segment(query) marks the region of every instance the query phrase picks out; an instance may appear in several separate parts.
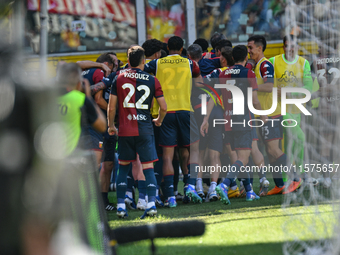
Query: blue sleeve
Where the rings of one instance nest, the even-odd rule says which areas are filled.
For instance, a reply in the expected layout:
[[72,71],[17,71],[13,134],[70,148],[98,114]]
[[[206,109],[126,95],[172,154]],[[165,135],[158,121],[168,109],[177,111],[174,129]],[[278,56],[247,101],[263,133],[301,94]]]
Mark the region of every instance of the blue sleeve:
[[272,64],[268,61],[263,61],[265,62],[261,63],[260,70],[261,75],[264,83],[274,83],[274,68]]
[[105,87],[110,88],[114,79],[117,75],[117,72],[113,72],[115,73],[111,73],[106,79],[105,76],[102,80],[102,82],[107,86]]
[[116,95],[117,97],[117,80],[118,76],[115,76],[115,77],[112,82],[111,89],[110,93],[113,95]]
[[149,62],[150,63],[145,64],[144,69],[145,72],[154,74],[155,76],[156,74],[156,69],[157,63],[157,59],[155,59]]
[[220,68],[221,68],[220,59],[221,58],[215,58],[210,60],[212,61],[212,62],[215,68],[215,69]]

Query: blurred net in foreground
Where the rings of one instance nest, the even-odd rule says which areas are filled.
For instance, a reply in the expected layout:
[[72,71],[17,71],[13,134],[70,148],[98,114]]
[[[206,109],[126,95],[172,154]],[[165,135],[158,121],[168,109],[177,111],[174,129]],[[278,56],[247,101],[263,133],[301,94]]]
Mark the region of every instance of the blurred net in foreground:
[[[289,0],[286,9],[286,34],[295,34],[300,42],[300,55],[309,60],[314,83],[313,88],[312,100],[308,107],[313,116],[302,117],[301,125],[304,135],[304,141],[300,141],[298,135],[293,136],[286,144],[286,153],[290,153],[292,161],[296,164],[299,157],[299,150],[294,150],[293,143],[300,143],[304,149],[302,165],[303,165],[305,181],[298,192],[285,195],[283,206],[288,216],[283,228],[286,236],[289,241],[284,244],[283,249],[284,254],[339,254],[340,250],[339,219],[339,200],[340,196],[339,171],[339,118],[340,106],[339,101],[340,97],[339,82],[340,73],[339,68],[340,64],[339,53],[339,29],[340,1],[311,1],[297,1]],[[318,185],[314,186],[314,179],[318,180]]]

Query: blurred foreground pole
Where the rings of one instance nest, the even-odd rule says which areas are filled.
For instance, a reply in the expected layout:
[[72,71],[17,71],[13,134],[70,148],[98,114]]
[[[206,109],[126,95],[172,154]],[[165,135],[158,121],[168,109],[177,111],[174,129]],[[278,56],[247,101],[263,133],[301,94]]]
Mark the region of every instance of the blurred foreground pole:
[[47,29],[48,19],[48,0],[40,0],[40,25],[41,23],[40,30],[40,68],[41,76],[42,78],[46,78],[47,64],[47,57],[48,33]]

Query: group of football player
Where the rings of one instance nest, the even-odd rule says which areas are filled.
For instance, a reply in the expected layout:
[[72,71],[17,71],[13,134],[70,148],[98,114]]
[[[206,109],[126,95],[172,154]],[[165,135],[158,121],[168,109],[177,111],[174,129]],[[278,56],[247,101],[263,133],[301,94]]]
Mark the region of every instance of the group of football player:
[[[264,54],[267,45],[264,37],[260,35],[251,36],[246,45],[234,46],[223,34],[215,33],[210,40],[212,50],[208,52],[209,42],[202,38],[198,39],[184,51],[184,40],[177,36],[171,37],[166,44],[154,39],[146,40],[142,46],[134,45],[129,48],[127,54],[128,62],[124,67],[113,51],[101,55],[96,62],[78,61],[83,70],[83,77],[89,80],[94,100],[108,118],[108,131],[103,134],[88,126],[84,131],[84,148],[95,151],[100,174],[101,189],[106,210],[117,210],[117,215],[122,218],[128,216],[128,209],[139,209],[144,211],[143,217],[157,215],[156,206],[177,207],[177,201],[200,203],[219,200],[228,205],[231,197],[246,197],[247,201],[257,200],[262,196],[291,193],[301,186],[304,178],[298,173],[291,173],[285,183],[282,171],[273,171],[272,176],[276,187],[269,190],[269,182],[263,169],[266,165],[264,157],[258,145],[260,141],[271,166],[281,169],[289,164],[303,164],[304,146],[305,137],[300,125],[301,121],[300,109],[293,105],[289,105],[285,116],[281,115],[281,103],[280,99],[282,87],[298,87],[312,91],[313,82],[308,61],[298,55],[298,44],[296,38],[286,35],[283,40],[284,54],[267,59]],[[116,136],[118,136],[118,153],[119,168],[114,170],[115,187],[117,194],[117,209],[109,202],[108,197],[111,175],[115,160]],[[259,176],[260,188],[258,195],[253,190],[253,172],[243,171],[247,165],[255,165]],[[243,94],[243,100],[238,100],[243,112],[233,108],[236,92],[225,84],[237,87]],[[268,114],[256,116],[250,109],[261,110],[270,110],[274,97],[278,97],[277,107]],[[224,177],[217,171],[204,171],[209,166],[219,169],[228,165],[229,170]],[[182,196],[178,190],[180,172],[183,176],[184,190]],[[286,153],[282,151],[281,141],[285,131],[285,141],[295,141],[287,144]],[[284,128],[282,122],[291,123],[293,119],[296,125]],[[138,188],[138,204],[135,203],[134,188]],[[299,98],[298,94],[291,93],[286,97]],[[247,105],[250,97],[253,105]],[[206,191],[204,183],[209,187]]]

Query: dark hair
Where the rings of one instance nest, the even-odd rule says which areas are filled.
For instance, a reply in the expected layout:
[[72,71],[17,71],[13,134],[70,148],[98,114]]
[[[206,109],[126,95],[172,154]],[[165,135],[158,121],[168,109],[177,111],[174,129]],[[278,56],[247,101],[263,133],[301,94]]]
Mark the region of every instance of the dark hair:
[[166,57],[168,55],[166,51],[162,49],[161,50],[161,54],[160,58]]
[[244,45],[238,45],[234,47],[232,51],[232,55],[235,62],[235,63],[239,63],[244,61],[246,59],[248,52],[247,47]]
[[248,40],[248,42],[254,41],[254,44],[257,46],[262,46],[262,51],[264,52],[266,48],[266,40],[264,36],[260,35],[253,35],[255,36],[251,36]]
[[188,53],[193,60],[200,60],[202,57],[202,49],[200,45],[196,44],[193,44],[189,46],[187,52],[188,50]]
[[184,47],[181,53],[182,58],[183,57],[187,57],[187,51]]
[[183,47],[184,43],[183,39],[177,36],[175,36],[171,37],[168,41],[168,45],[169,51],[172,50],[176,51],[180,51]]
[[57,77],[56,76],[57,81],[61,86],[65,87],[72,86],[70,87],[75,87],[81,79],[81,75],[82,71],[79,65],[75,63],[65,63],[58,68]]
[[223,39],[221,40],[216,44],[215,49],[217,51],[222,49],[220,48],[227,46],[232,47],[232,43],[228,40],[227,39]]
[[163,47],[162,48],[166,53],[166,55],[169,55],[169,52],[167,43],[163,43]]
[[284,36],[283,41],[284,46],[287,41],[292,41],[297,43],[297,39],[296,36],[290,35],[286,36],[288,35]]
[[228,66],[230,66],[234,65],[235,62],[234,61],[232,53],[233,49],[234,48],[227,46],[225,46],[221,48],[221,53],[222,55],[227,61]]
[[219,41],[223,39],[226,39],[226,36],[221,33],[217,33],[217,32],[213,34],[210,40],[211,45],[214,50],[216,46]]
[[107,52],[108,54],[117,56],[117,54],[116,53],[112,51],[113,52]]
[[128,52],[128,56],[129,62],[131,67],[136,67],[141,64],[141,63],[144,58],[145,53],[144,49],[140,46],[133,46],[129,48]]
[[199,38],[195,40],[194,43],[195,44],[197,44],[201,46],[202,50],[202,52],[207,52],[207,50],[209,46],[209,44],[207,40],[203,38]]
[[108,64],[114,64],[114,63],[113,59],[111,55],[113,53],[109,52],[108,53],[104,53],[99,56],[96,61],[96,62],[101,63],[108,62]]
[[156,39],[150,39],[148,40],[147,40],[143,43],[142,48],[143,48],[145,52],[145,56],[148,57],[149,57],[158,52],[162,49],[163,45],[164,44],[160,41]]

